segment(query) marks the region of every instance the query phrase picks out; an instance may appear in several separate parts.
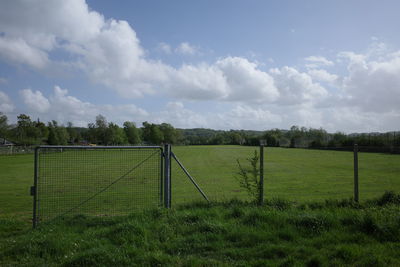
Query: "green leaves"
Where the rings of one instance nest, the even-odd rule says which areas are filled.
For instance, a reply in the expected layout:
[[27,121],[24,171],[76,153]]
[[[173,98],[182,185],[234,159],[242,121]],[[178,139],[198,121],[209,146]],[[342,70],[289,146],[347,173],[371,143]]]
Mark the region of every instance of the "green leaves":
[[244,188],[248,192],[249,196],[253,198],[254,202],[259,202],[261,186],[260,179],[259,158],[257,151],[255,149],[253,157],[246,159],[250,166],[243,166],[237,158],[237,162],[239,170],[236,177],[239,183],[240,187]]

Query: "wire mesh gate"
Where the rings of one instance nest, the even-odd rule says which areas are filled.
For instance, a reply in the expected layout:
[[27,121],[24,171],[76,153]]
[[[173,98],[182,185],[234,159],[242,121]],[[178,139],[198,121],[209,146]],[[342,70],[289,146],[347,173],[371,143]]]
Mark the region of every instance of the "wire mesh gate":
[[69,146],[40,146],[35,149],[35,165],[34,186],[30,189],[33,196],[33,228],[39,223],[53,220],[66,215],[79,214],[97,216],[124,215],[136,208],[156,207],[164,203],[163,183],[163,148],[158,146],[115,147],[109,146],[105,147]]

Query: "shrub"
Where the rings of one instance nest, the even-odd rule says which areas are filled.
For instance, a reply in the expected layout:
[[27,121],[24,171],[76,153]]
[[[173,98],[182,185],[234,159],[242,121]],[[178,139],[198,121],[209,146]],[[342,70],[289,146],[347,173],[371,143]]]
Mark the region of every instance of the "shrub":
[[259,155],[255,149],[253,157],[246,159],[250,163],[250,167],[245,167],[241,165],[239,160],[237,158],[237,162],[239,170],[236,177],[239,182],[240,186],[246,190],[249,196],[253,198],[254,202],[260,203],[261,191],[260,173],[259,164]]

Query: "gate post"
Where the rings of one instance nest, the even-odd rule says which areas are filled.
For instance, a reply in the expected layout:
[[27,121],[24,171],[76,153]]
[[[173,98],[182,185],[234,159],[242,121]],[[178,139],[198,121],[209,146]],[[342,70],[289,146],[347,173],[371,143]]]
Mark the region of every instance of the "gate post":
[[355,202],[359,202],[359,185],[358,168],[358,145],[356,144],[354,144],[354,200]]
[[38,161],[39,151],[40,147],[36,147],[34,151],[34,184],[31,188],[31,192],[30,192],[33,197],[33,213],[32,224],[33,228],[36,228],[37,224],[37,196],[38,188],[37,190],[38,178]]
[[171,206],[171,147],[169,144],[165,144],[164,147],[164,202],[165,208],[170,208]]
[[259,205],[263,205],[264,203],[264,144],[261,144],[260,147],[260,177],[259,199]]

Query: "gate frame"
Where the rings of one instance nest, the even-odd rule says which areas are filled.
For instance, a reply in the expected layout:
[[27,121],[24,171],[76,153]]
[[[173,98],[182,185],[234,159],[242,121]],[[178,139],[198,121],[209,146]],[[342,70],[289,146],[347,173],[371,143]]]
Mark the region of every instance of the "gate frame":
[[[36,228],[38,224],[38,216],[37,212],[39,203],[38,202],[38,194],[39,162],[39,153],[40,149],[77,149],[81,149],[85,150],[90,149],[144,149],[160,149],[161,154],[160,161],[160,187],[159,191],[160,197],[160,205],[163,205],[162,201],[163,197],[164,185],[170,185],[170,175],[164,179],[163,171],[169,169],[169,174],[171,169],[167,166],[164,168],[163,162],[167,163],[167,157],[164,152],[162,146],[58,146],[44,145],[35,147],[34,154],[34,185],[30,189],[30,195],[33,196],[33,211],[32,224],[33,228]],[[169,200],[168,207],[170,207],[170,190],[165,190],[164,194],[167,194]],[[165,204],[167,208],[167,201]],[[168,165],[170,166],[170,160]]]

